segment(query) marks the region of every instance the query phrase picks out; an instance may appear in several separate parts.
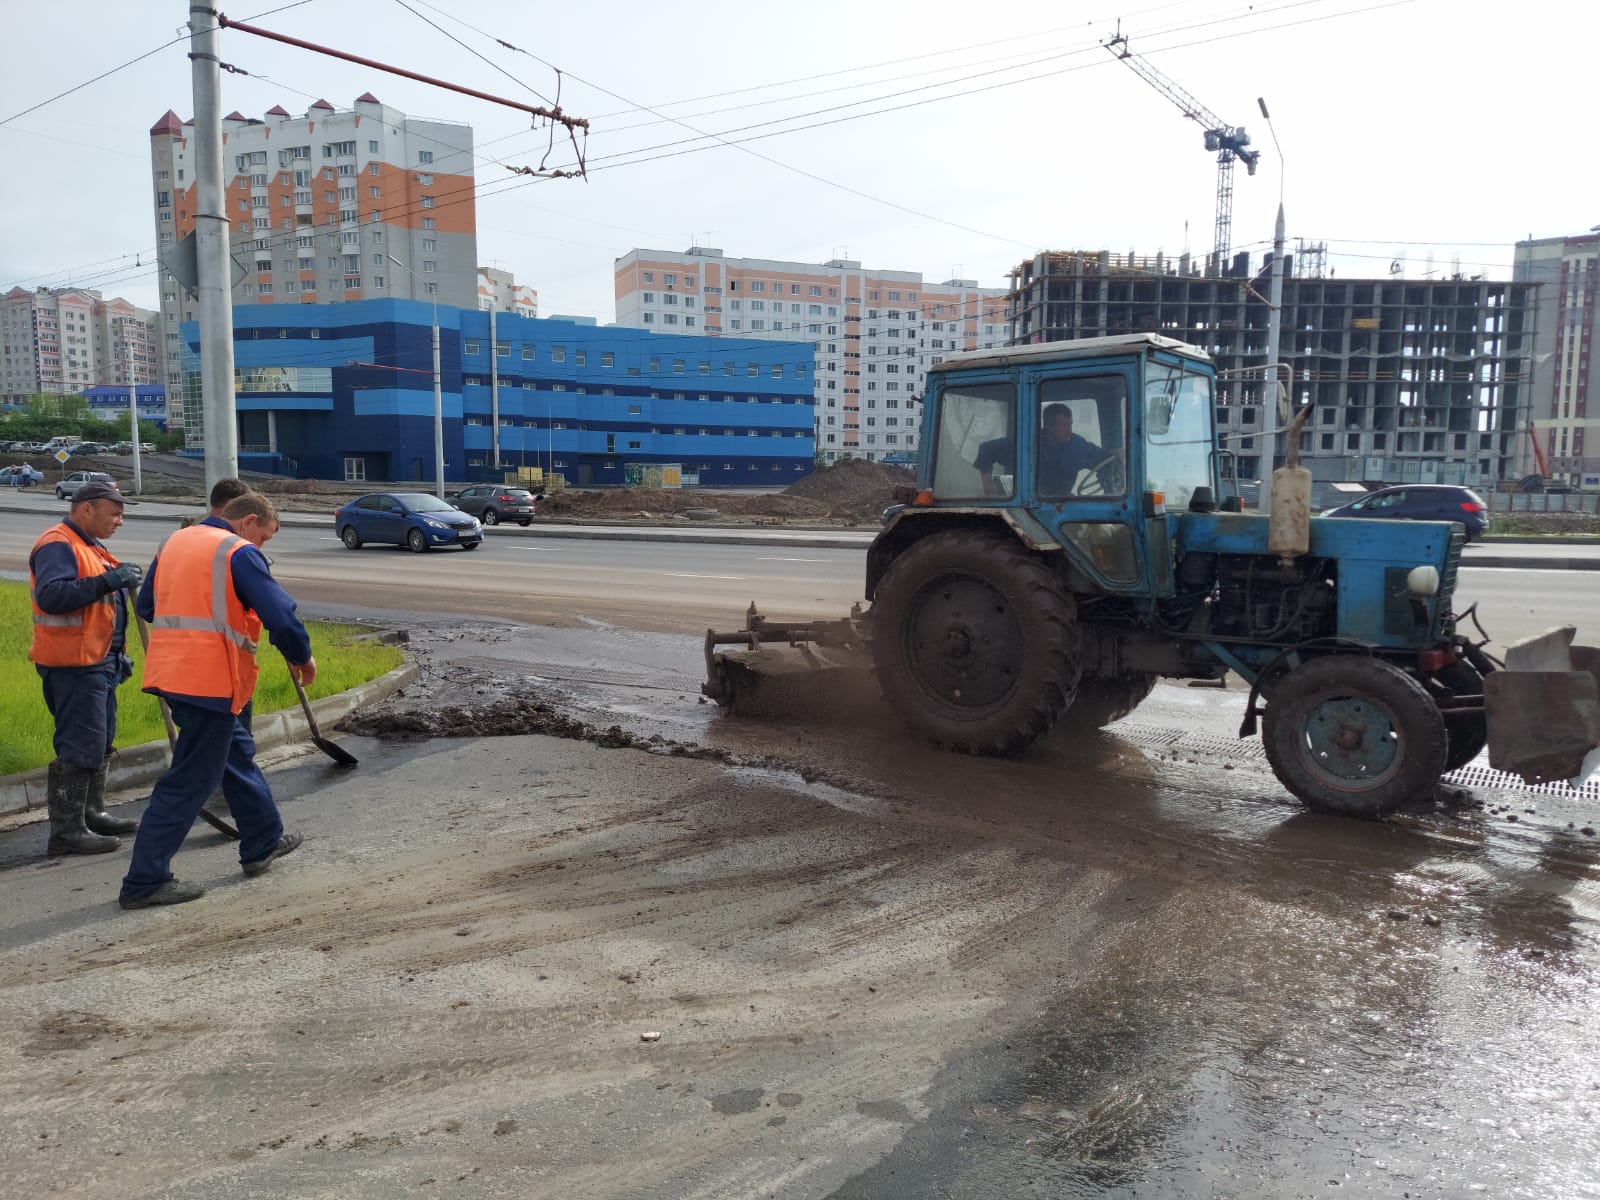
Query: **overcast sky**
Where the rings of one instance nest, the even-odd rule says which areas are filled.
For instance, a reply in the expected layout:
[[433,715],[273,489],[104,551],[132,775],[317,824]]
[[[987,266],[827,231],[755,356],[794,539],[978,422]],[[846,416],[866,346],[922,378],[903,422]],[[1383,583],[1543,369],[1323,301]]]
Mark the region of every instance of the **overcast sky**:
[[[1196,124],[1099,44],[1120,29],[1152,64],[1224,121],[1244,126],[1264,156],[1255,178],[1235,169],[1234,248],[1267,249],[1281,183],[1291,241],[1326,242],[1338,276],[1451,274],[1508,276],[1515,240],[1583,232],[1600,221],[1600,156],[1595,155],[1597,7],[1568,0],[1266,0],[1253,4],[1206,0],[1001,0],[997,2],[812,0],[808,3],[479,0],[469,6],[408,0],[227,0],[226,15],[530,104],[559,96],[565,111],[590,120],[588,180],[528,181],[505,168],[541,161],[550,137],[516,111],[231,30],[222,33],[223,60],[249,73],[223,75],[223,107],[256,118],[277,103],[298,116],[318,97],[345,111],[363,91],[412,115],[469,123],[476,130],[479,258],[538,288],[541,312],[613,317],[612,261],[635,246],[681,251],[697,240],[738,256],[822,262],[837,255],[939,281],[955,275],[1002,287],[1012,266],[1041,248],[1205,254],[1212,246],[1217,169]],[[193,116],[183,0],[0,2],[1,288],[80,285],[155,307],[148,129],[169,109]],[[1256,104],[1266,97],[1286,167]],[[559,138],[549,164],[570,166],[572,153]]]

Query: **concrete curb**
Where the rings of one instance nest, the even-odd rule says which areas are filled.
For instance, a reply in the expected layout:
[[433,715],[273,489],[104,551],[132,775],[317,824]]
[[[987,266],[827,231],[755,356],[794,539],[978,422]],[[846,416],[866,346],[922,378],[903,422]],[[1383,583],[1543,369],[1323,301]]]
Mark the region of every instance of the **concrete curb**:
[[[417,677],[420,668],[409,660],[384,675],[349,690],[313,701],[311,707],[320,727],[327,731],[357,708],[386,698]],[[107,782],[107,795],[151,784],[167,769],[170,748],[164,739],[117,750],[113,755]],[[0,817],[46,807],[47,767],[0,778]],[[297,707],[266,714],[257,714],[252,725],[258,750],[266,750],[294,742],[309,741],[309,727],[301,710]]]
[[1600,558],[1520,557],[1483,555],[1463,557],[1461,568],[1500,568],[1509,569],[1587,571],[1600,570]]

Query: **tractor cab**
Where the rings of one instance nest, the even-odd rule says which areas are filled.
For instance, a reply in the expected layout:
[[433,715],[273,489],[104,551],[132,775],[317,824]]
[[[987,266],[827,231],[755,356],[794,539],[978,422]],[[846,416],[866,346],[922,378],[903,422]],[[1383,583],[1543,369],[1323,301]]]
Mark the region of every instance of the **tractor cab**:
[[1196,348],[1151,333],[974,352],[954,356],[930,368],[926,401],[927,452],[918,494],[921,504],[941,509],[999,509],[1026,539],[1041,547],[1059,545],[1092,591],[1150,596],[1171,595],[1171,528],[1165,513],[1215,505],[1217,467],[1214,434],[1214,368]]

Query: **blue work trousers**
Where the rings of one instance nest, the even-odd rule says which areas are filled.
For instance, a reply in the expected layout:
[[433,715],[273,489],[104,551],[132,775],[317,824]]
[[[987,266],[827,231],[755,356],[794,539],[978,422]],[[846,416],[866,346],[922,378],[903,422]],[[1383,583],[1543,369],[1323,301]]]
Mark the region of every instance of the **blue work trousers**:
[[135,838],[129,869],[120,889],[122,899],[135,899],[151,894],[172,876],[170,864],[205,802],[220,785],[239,833],[239,855],[241,863],[263,860],[276,848],[284,829],[268,783],[254,761],[255,744],[250,732],[234,714],[168,698],[168,705],[179,732],[170,769],[156,782]]
[[91,667],[36,667],[42,681],[44,699],[54,722],[53,746],[56,757],[63,765],[99,771],[109,754],[116,735],[117,711],[116,685],[119,681],[120,657],[114,655]]

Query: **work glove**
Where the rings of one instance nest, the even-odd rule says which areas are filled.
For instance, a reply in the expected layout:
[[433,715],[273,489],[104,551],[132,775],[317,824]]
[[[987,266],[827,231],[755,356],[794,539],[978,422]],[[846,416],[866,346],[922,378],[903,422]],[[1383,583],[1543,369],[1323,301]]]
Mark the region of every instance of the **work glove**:
[[134,666],[132,658],[125,653],[119,654],[115,682],[119,685],[132,677],[134,670]]
[[141,567],[134,563],[124,563],[106,572],[102,576],[110,591],[125,589],[134,590],[138,588],[142,580],[143,572]]

